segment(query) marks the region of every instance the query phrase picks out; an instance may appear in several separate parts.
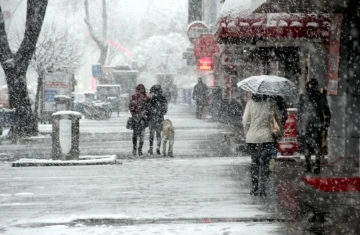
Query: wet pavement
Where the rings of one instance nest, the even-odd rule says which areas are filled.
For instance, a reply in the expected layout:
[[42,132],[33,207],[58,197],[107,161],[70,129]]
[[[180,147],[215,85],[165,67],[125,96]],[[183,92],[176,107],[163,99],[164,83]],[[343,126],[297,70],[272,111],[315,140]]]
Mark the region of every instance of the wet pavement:
[[[226,126],[204,120],[196,120],[185,106],[170,107],[169,117],[176,127],[175,158],[167,158],[145,154],[140,158],[131,156],[131,132],[125,129],[126,115],[119,118],[115,117],[106,122],[82,121],[81,151],[87,153],[116,153],[121,159],[122,165],[11,168],[11,164],[4,156],[0,164],[0,234],[294,234],[357,234],[356,212],[333,217],[323,214],[309,208],[301,211],[299,200],[301,166],[277,165],[277,172],[272,172],[267,198],[250,197],[249,157],[233,155],[224,141],[223,135],[231,130]],[[46,151],[51,151],[46,140],[40,143],[13,145],[1,145],[1,152],[20,158],[25,150],[32,151],[32,156],[46,157]],[[48,126],[40,126],[45,133]],[[145,144],[144,153],[149,147]]]

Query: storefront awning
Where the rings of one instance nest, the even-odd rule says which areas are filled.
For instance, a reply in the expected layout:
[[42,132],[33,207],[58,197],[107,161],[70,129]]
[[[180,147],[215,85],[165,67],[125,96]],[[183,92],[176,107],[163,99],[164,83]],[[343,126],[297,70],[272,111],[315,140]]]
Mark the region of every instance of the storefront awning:
[[302,14],[270,13],[266,14],[257,13],[243,17],[224,16],[219,18],[217,26],[216,37],[218,41],[225,41],[235,39],[251,39],[256,38],[261,39],[284,38],[327,38],[329,34],[330,19],[328,15]]
[[326,13],[341,12],[346,6],[346,1],[342,0],[333,0],[329,1],[325,0],[298,0],[294,1],[284,0],[253,0],[252,8],[252,12],[257,13],[270,13],[270,12],[274,13],[279,12],[296,13]]

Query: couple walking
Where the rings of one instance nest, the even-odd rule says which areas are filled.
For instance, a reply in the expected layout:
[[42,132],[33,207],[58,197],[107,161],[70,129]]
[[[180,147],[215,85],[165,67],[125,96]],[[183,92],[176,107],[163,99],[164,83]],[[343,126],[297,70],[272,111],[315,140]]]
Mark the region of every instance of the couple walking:
[[[283,127],[287,118],[285,103],[282,97],[278,96],[274,97],[263,95],[252,94],[252,98],[247,102],[243,117],[244,130],[246,134],[246,140],[251,158],[251,174],[252,186],[251,195],[266,196],[266,188],[268,183],[269,173],[269,164],[274,152],[276,152],[277,140],[272,134],[271,128],[270,117],[272,110],[277,114],[279,121],[280,127]],[[317,79],[311,79],[306,85],[305,93],[301,94],[298,105],[298,134],[299,144],[303,146],[305,157],[306,172],[311,172],[311,153],[316,155],[314,174],[320,174],[320,168],[321,156],[323,155],[322,146],[323,145],[322,134],[327,132],[330,122],[330,111],[325,94],[321,94],[319,88]]]
[[[161,138],[162,124],[164,120],[164,116],[167,112],[167,102],[165,98],[162,93],[162,89],[160,85],[155,85],[151,87],[150,92],[150,97],[147,96],[145,86],[142,84],[137,85],[135,94],[132,97],[129,104],[129,109],[131,113],[133,120],[132,126],[133,132],[132,143],[133,141],[133,155],[136,155],[138,153],[139,156],[143,155],[142,148],[144,143],[145,131],[146,127],[149,127],[150,133],[149,141],[150,145],[149,154],[153,154],[153,146],[155,134],[157,139],[157,144],[156,153],[160,155]],[[139,145],[136,144],[139,142]]]

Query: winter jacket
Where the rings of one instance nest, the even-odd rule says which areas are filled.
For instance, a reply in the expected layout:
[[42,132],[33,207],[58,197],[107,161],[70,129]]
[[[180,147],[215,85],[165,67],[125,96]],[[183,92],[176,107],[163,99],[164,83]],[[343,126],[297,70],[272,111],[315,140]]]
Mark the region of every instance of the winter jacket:
[[131,114],[135,121],[141,120],[145,120],[147,121],[149,117],[147,104],[148,106],[149,102],[149,98],[146,94],[146,92],[145,88],[143,84],[139,84],[136,88],[136,92],[132,97],[129,103],[129,109],[131,113]]
[[330,126],[331,114],[329,106],[326,97],[322,96],[319,92],[306,92],[305,94],[301,94],[299,99],[298,106],[298,129],[300,135],[311,136],[318,136],[322,131]]
[[148,106],[149,110],[148,112],[150,117],[149,120],[149,127],[160,131],[162,127],[162,123],[164,119],[164,116],[167,112],[167,102],[166,98],[162,95],[162,90],[160,86],[156,85],[151,88],[150,92],[152,95],[151,99],[149,100],[149,104]]
[[243,116],[243,126],[247,128],[246,139],[246,143],[259,143],[274,142],[273,138],[270,131],[270,122],[269,124],[270,116],[271,106],[275,104],[266,99],[260,98],[254,98],[254,97],[247,102]]
[[298,131],[300,136],[311,136],[319,138],[318,141],[320,141],[321,137],[321,132],[326,129],[330,126],[331,115],[329,106],[326,97],[321,94],[319,90],[318,83],[317,79],[311,79],[306,85],[305,89],[306,91],[305,93],[300,95],[298,105]]
[[198,82],[194,87],[193,94],[193,98],[196,102],[196,104],[204,104],[206,103],[208,87],[202,82]]

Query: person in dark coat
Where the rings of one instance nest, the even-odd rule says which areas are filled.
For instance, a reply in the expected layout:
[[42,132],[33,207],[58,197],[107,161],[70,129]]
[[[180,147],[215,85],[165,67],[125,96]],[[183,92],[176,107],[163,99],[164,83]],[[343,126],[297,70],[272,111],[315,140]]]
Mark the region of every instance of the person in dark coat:
[[193,94],[193,100],[197,101],[196,102],[196,117],[197,119],[201,119],[204,111],[204,107],[205,107],[207,101],[207,97],[208,87],[203,83],[201,77],[200,79],[199,77],[198,82],[194,87]]
[[[148,107],[147,107],[149,103],[149,98],[146,93],[146,90],[143,84],[138,84],[136,88],[136,92],[132,97],[129,103],[129,109],[133,118],[133,126],[132,124],[133,132],[133,139],[132,137],[133,145],[133,155],[136,155],[136,151],[138,150],[138,154],[139,156],[143,155],[142,150],[143,145],[144,143],[145,129],[147,125],[149,118]],[[137,140],[139,137],[139,146],[137,150]]]
[[328,129],[330,125],[331,115],[327,100],[320,92],[318,82],[316,79],[311,79],[306,85],[306,89],[305,93],[300,95],[298,106],[298,135],[299,143],[302,147],[305,155],[306,172],[311,172],[311,154],[315,154],[316,156],[314,172],[316,174],[320,174],[320,169],[322,150],[322,133]]
[[153,150],[154,136],[156,133],[157,141],[157,146],[156,151],[158,155],[160,155],[161,139],[162,123],[164,120],[164,116],[167,112],[167,101],[165,97],[164,97],[162,93],[162,89],[160,85],[155,85],[151,87],[150,92],[150,96],[151,96],[148,107],[149,109],[149,120],[150,138],[149,136],[150,145],[149,154],[153,154]]

